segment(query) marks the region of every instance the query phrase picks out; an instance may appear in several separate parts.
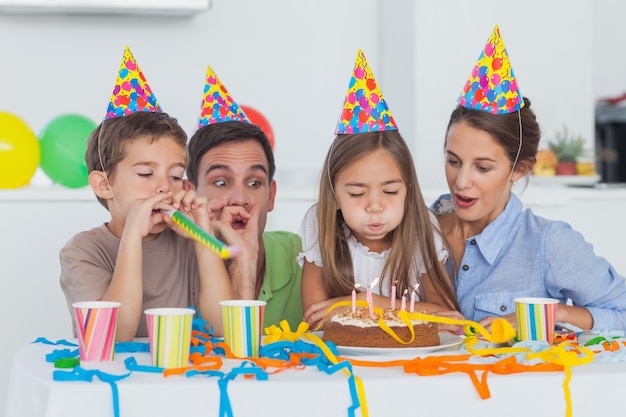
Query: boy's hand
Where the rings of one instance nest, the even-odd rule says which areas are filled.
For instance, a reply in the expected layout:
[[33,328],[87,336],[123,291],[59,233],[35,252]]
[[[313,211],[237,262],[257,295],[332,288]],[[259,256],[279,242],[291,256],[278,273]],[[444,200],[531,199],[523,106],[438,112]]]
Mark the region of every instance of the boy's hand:
[[141,238],[148,236],[156,225],[163,223],[164,215],[158,210],[163,209],[171,209],[172,193],[160,193],[148,198],[142,200],[138,200],[133,203],[128,213],[124,228],[124,234],[131,234],[135,233]]
[[[179,210],[183,214],[204,230],[211,234],[215,234],[210,220],[210,216],[207,199],[204,197],[200,197],[192,190],[181,190],[172,195],[172,200],[171,209]],[[164,214],[164,220],[170,228],[180,235],[186,238],[191,238],[188,233],[181,229],[178,225],[174,223],[170,216]]]

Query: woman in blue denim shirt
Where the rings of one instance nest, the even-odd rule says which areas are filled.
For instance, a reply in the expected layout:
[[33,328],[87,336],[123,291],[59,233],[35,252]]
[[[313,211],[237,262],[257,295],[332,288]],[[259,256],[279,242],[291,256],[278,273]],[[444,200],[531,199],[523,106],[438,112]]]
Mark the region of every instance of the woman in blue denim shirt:
[[[560,300],[557,312],[557,321],[573,324],[584,330],[626,330],[626,286],[624,280],[605,259],[595,255],[591,244],[564,222],[547,220],[526,209],[511,190],[512,185],[530,173],[536,161],[540,130],[529,100],[524,98],[522,108],[514,112],[499,114],[458,106],[452,113],[447,130],[445,145],[445,173],[450,193],[440,197],[431,207],[437,215],[451,252],[447,265],[454,279],[462,316],[488,326],[495,316],[506,317],[515,327],[515,308],[513,300],[517,297],[548,297]],[[573,305],[565,305],[569,299]]]

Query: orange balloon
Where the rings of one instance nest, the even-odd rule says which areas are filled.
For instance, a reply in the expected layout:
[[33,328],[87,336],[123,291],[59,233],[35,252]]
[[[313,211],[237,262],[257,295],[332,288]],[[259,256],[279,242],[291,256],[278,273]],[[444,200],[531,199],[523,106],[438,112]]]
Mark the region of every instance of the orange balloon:
[[262,113],[255,109],[249,106],[242,105],[240,106],[249,119],[251,123],[255,124],[261,128],[267,136],[271,146],[272,150],[274,150],[275,143],[274,134],[271,126],[268,120]]

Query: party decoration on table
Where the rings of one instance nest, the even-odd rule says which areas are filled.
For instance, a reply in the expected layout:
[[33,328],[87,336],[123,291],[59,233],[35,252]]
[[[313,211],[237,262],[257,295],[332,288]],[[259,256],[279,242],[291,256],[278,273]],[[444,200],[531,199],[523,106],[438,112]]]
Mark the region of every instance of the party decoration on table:
[[274,149],[275,145],[275,139],[273,130],[268,120],[263,113],[250,106],[246,105],[241,105],[241,108],[245,113],[248,117],[251,123],[258,126],[264,132],[267,137],[269,142],[272,149]]
[[161,108],[146,79],[142,71],[136,61],[128,46],[126,46],[119,69],[112,95],[105,116],[105,120],[119,117],[136,112],[162,112]]
[[219,240],[205,231],[197,225],[190,219],[178,210],[161,210],[162,213],[169,215],[174,222],[183,230],[189,234],[193,238],[197,241],[213,251],[223,259],[228,259],[236,256],[239,252],[239,248],[236,246],[229,246]]
[[335,134],[355,134],[376,131],[397,130],[397,126],[361,49],[357,53],[356,60],[341,113],[336,127]]
[[520,110],[524,105],[523,98],[518,86],[498,25],[496,25],[480,55],[476,64],[473,69],[458,98],[458,103],[464,107],[497,114],[511,113]]
[[250,122],[247,115],[242,109],[234,100],[220,79],[214,71],[211,66],[207,66],[206,77],[199,119],[197,129],[212,124],[231,121],[239,121]]
[[28,185],[39,165],[40,161],[40,145],[35,134],[26,123],[19,117],[10,113],[0,111],[0,188],[9,189],[17,188]]
[[39,141],[41,149],[41,159],[40,166],[44,173],[55,183],[71,188],[78,188],[88,185],[88,174],[85,159],[85,153],[89,136],[96,127],[96,123],[84,116],[76,114],[64,114],[53,119],[45,126],[39,136]]

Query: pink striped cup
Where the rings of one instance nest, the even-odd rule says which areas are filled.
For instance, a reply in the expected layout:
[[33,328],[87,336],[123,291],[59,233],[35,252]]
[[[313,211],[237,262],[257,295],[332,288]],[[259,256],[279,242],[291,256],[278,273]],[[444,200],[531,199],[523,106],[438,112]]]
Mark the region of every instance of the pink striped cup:
[[78,340],[80,357],[81,361],[90,362],[96,362],[111,361],[114,359],[116,335],[119,307],[122,305],[118,302],[106,301],[88,301],[73,303],[75,326]]

